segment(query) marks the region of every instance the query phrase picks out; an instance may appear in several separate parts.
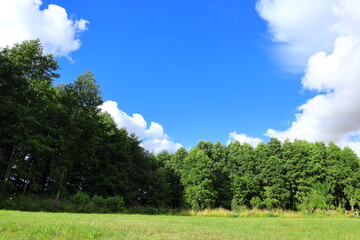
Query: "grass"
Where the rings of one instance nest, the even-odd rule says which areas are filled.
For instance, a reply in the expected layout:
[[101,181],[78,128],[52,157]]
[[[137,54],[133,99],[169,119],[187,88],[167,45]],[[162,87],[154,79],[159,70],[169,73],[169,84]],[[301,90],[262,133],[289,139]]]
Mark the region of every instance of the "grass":
[[239,217],[235,218],[227,217],[175,216],[158,215],[154,216],[142,215],[107,214],[84,214],[62,213],[26,212],[12,211],[0,211],[0,239],[215,239],[320,239],[359,239],[359,218],[353,217],[328,217],[324,218],[318,217],[273,217],[249,218]]
[[344,214],[340,212],[334,211],[317,210],[313,213],[309,214],[297,211],[293,211],[278,209],[271,210],[263,209],[245,209],[238,212],[234,212],[226,209],[220,208],[216,209],[206,209],[201,211],[187,210],[182,211],[177,215],[190,216],[197,216],[220,217],[234,217],[234,218],[238,217],[245,218],[254,217],[258,218],[265,217],[269,217],[292,218],[315,217],[334,217],[343,218]]

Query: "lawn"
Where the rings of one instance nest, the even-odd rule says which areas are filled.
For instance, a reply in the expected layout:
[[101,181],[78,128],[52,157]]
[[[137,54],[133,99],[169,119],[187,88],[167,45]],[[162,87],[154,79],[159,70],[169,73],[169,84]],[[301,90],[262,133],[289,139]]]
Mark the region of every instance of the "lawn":
[[348,217],[339,218],[323,217],[287,218],[276,217],[260,218],[203,217],[197,216],[134,215],[112,214],[82,214],[7,211],[0,211],[0,239],[360,239],[360,219]]

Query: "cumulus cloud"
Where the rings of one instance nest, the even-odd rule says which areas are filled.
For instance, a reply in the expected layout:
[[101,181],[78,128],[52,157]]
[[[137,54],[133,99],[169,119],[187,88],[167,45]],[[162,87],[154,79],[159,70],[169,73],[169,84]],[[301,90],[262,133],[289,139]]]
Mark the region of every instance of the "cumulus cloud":
[[170,152],[174,152],[183,146],[178,143],[174,143],[164,131],[163,127],[159,123],[151,122],[149,128],[146,122],[142,115],[136,113],[131,116],[119,109],[117,102],[113,101],[105,101],[100,107],[103,112],[108,112],[112,117],[119,128],[126,128],[129,133],[135,133],[142,141],[142,145],[145,149],[158,153],[165,150]]
[[237,141],[241,143],[241,144],[246,143],[247,143],[253,146],[254,147],[256,147],[259,143],[263,142],[263,140],[259,138],[250,137],[242,133],[238,134],[234,131],[229,134],[228,145],[230,142]]
[[77,20],[73,20],[69,18],[65,9],[59,6],[51,4],[45,9],[41,10],[40,7],[43,3],[39,0],[0,0],[0,47],[11,46],[11,45],[25,40],[40,39],[44,47],[44,51],[55,55],[56,56],[64,56],[69,57],[70,53],[80,48],[81,43],[78,34],[88,29],[87,28],[88,21],[83,19]]
[[333,43],[337,36],[333,29],[335,18],[332,7],[339,0],[303,0],[299,1],[283,0],[261,0],[256,4],[256,9],[261,17],[268,22],[269,30],[275,42],[281,43],[277,48],[278,54],[286,66],[297,69],[301,68],[307,61],[310,56],[316,52],[321,51],[331,51]]
[[[288,139],[292,140],[296,138],[311,141],[322,141],[326,142],[333,141],[342,146],[349,146],[360,155],[360,104],[360,96],[359,92],[360,86],[360,1],[354,0],[320,0],[316,1],[306,0],[301,1],[283,0],[260,0],[257,5],[257,10],[262,18],[266,20],[274,41],[281,43],[279,50],[284,59],[303,67],[305,73],[302,79],[303,88],[317,92],[317,95],[298,108],[298,112],[289,129],[281,132],[270,128],[265,135],[272,137],[276,137],[282,140]],[[305,62],[299,61],[299,57],[306,60]]]

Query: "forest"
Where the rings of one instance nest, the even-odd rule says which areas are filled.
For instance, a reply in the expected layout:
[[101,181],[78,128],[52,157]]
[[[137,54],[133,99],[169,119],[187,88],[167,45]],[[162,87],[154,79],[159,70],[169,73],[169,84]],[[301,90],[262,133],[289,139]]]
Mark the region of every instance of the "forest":
[[17,209],[18,205],[9,205],[9,199],[24,196],[32,196],[32,199],[52,199],[54,203],[68,200],[100,205],[107,201],[121,201],[125,208],[147,207],[176,209],[181,208],[190,208],[196,210],[221,207],[238,211],[245,208],[297,210],[307,210],[322,209],[329,210],[358,208],[360,204],[360,172],[359,157],[349,148],[341,148],[334,143],[310,142],[299,140],[282,142],[272,137],[269,142],[258,144],[255,148],[246,143],[232,142],[227,145],[217,142],[201,141],[189,151],[181,147],[176,153],[162,152],[156,155],[144,149],[139,138],[125,129],[119,129],[109,114],[101,112],[99,107],[102,103],[100,88],[91,72],[87,71],[71,83],[54,86],[54,80],[58,78],[59,65],[52,55],[44,54],[39,40],[31,40],[1,49],[0,58],[0,207]]

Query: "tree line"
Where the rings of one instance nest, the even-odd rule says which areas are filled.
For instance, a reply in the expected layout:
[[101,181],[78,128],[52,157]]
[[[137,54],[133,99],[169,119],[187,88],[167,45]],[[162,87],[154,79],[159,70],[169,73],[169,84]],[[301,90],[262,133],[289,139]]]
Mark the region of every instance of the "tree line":
[[52,55],[44,54],[39,40],[25,42],[1,49],[0,54],[0,179],[1,197],[17,195],[33,195],[58,201],[82,193],[97,199],[116,197],[120,196],[128,207],[144,206],[177,208],[188,207],[195,209],[222,207],[235,210],[243,208],[277,208],[297,210],[312,209],[357,208],[360,202],[360,176],[359,159],[349,147],[343,149],[331,142],[327,145],[322,142],[311,143],[299,140],[281,142],[274,138],[267,143],[261,143],[255,148],[246,143],[233,142],[227,145],[201,141],[189,151],[181,148],[175,153],[164,152],[155,155],[141,147],[141,141],[133,134],[129,134],[124,128],[119,130],[109,114],[100,112],[99,107],[102,103],[101,93],[92,73],[88,70],[71,83],[54,86],[53,82],[58,76],[59,65]]
[[0,179],[1,195],[18,194],[32,194],[52,197],[56,200],[72,195],[79,191],[85,192],[91,195],[106,196],[122,196],[128,205],[153,205],[161,196],[158,167],[155,157],[140,146],[140,140],[133,134],[129,135],[125,129],[118,129],[109,114],[100,112],[99,106],[102,102],[101,93],[92,73],[88,71],[81,75],[72,83],[53,86],[53,81],[59,77],[58,71],[59,67],[53,56],[44,54],[40,42],[36,40],[16,44],[10,48],[3,48],[0,53]]
[[183,189],[183,199],[185,203],[195,209],[202,209],[208,207],[223,207],[235,210],[243,208],[265,208],[270,209],[279,208],[291,210],[305,210],[347,208],[353,209],[359,206],[360,200],[360,181],[359,160],[355,153],[349,148],[342,149],[333,143],[326,145],[322,142],[311,143],[299,140],[281,142],[274,137],[267,143],[261,143],[255,148],[246,143],[242,144],[236,141],[225,146],[218,142],[214,144],[210,142],[201,141],[187,153],[184,149],[179,149],[175,154],[161,153],[156,157],[165,161],[165,166],[175,172]]

